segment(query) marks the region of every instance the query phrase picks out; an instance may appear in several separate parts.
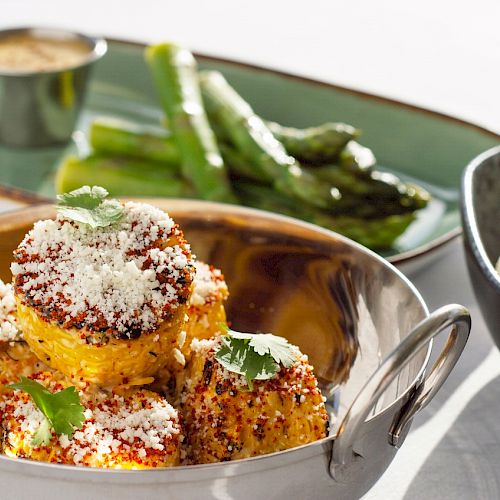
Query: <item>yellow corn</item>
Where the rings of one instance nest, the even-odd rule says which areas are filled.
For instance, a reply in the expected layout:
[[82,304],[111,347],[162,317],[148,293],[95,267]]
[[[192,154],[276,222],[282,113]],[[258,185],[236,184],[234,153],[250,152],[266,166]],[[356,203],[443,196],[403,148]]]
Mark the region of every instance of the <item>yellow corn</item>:
[[22,303],[16,296],[18,322],[26,340],[32,350],[44,363],[67,376],[74,381],[84,380],[101,386],[110,387],[118,385],[139,385],[150,383],[154,374],[167,363],[172,355],[172,350],[178,346],[179,332],[183,330],[185,319],[186,306],[179,306],[173,315],[171,320],[163,322],[154,332],[143,334],[137,339],[124,340],[111,338],[107,344],[101,345],[88,344],[81,337],[82,331],[74,328],[64,329],[54,322],[43,320],[35,309]]
[[16,342],[12,343],[6,342],[0,344],[0,395],[2,390],[1,386],[17,382],[21,376],[28,376],[40,371],[47,370],[47,368],[33,353],[25,342]]
[[239,459],[278,451],[302,445],[326,437],[328,418],[323,398],[312,370],[305,356],[298,356],[296,364],[288,369],[284,368],[271,380],[254,380],[254,391],[249,391],[242,377],[226,372],[215,358],[213,350],[203,348],[193,351],[187,372],[181,403],[186,427],[188,460],[192,463],[209,463]]
[[[116,446],[101,450],[101,441],[91,448],[86,441],[81,441],[76,432],[71,441],[66,436],[58,437],[53,433],[48,445],[34,445],[33,440],[38,424],[29,421],[29,416],[23,415],[27,410],[23,406],[30,403],[30,396],[24,392],[10,390],[4,397],[1,450],[6,456],[17,458],[26,458],[39,461],[91,467],[130,469],[140,469],[175,466],[180,463],[181,428],[177,420],[173,423],[176,431],[161,442],[161,449],[147,447],[137,438],[131,443],[118,434],[113,436],[117,441]],[[80,395],[81,401],[87,410],[94,410],[98,407],[105,408],[111,418],[124,418],[120,412],[125,408],[131,413],[143,407],[145,399],[166,403],[160,395],[147,390],[132,390],[125,392],[123,400],[117,401],[113,397],[88,386]],[[53,372],[41,372],[32,377],[54,392],[61,390],[71,384],[66,380]],[[87,418],[83,425],[81,434],[94,431],[94,423]],[[144,426],[144,432],[148,433],[148,428]]]

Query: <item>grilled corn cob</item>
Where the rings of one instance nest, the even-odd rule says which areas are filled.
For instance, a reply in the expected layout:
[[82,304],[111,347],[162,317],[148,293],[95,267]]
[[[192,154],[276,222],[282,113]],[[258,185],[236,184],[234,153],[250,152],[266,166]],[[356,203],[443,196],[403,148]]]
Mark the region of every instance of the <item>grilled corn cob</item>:
[[0,395],[4,393],[4,389],[2,386],[16,382],[20,376],[28,376],[43,370],[47,370],[47,367],[38,359],[25,342],[19,342],[12,343],[0,343]]
[[24,339],[19,328],[17,320],[16,308],[14,292],[12,285],[8,283],[7,284],[0,280],[0,344],[4,342],[15,342]]
[[[3,453],[8,456],[56,463],[95,467],[131,469],[140,469],[178,465],[180,457],[181,428],[177,411],[164,399],[157,394],[146,390],[129,391],[124,395],[95,392],[88,387],[80,393],[80,398],[85,408],[85,420],[80,430],[76,431],[70,440],[65,434],[57,437],[53,431],[49,444],[33,445],[33,437],[45,417],[32,401],[28,394],[19,390],[11,391],[2,404],[2,416],[3,440],[1,444]],[[68,386],[67,382],[50,372],[41,372],[31,377],[53,392],[59,391]]]
[[226,317],[224,304],[229,294],[227,286],[221,271],[202,262],[195,262],[196,273],[193,283],[193,293],[189,302],[188,315],[189,317],[186,328],[186,337],[182,351],[186,358],[190,353],[190,346],[193,339],[207,339],[215,335],[220,332],[221,324],[226,324]]
[[226,325],[226,318],[224,303],[229,293],[225,280],[220,270],[202,262],[196,261],[194,265],[196,270],[193,282],[193,290],[188,307],[188,317],[185,330],[181,334],[179,342],[180,347],[172,361],[158,372],[155,377],[154,389],[165,392],[176,399],[178,395],[177,389],[181,387],[184,379],[184,366],[190,357],[191,351],[190,346],[193,339],[207,339],[219,333],[222,325]]
[[183,330],[194,270],[189,249],[180,229],[164,212],[148,205],[130,202],[123,205],[123,220],[111,226],[91,229],[83,224],[66,220],[59,214],[56,219],[37,222],[18,247],[12,267],[20,328],[32,350],[43,362],[76,381],[80,379],[108,387],[119,385],[141,385],[152,381],[152,376],[170,359],[178,345],[179,334]]
[[46,366],[33,354],[28,345],[24,342],[24,338],[18,326],[15,301],[13,288],[11,284],[6,284],[0,279],[0,396],[6,391],[2,386],[14,382],[18,380],[19,376],[28,376],[32,374],[46,369]]
[[287,449],[311,442],[326,436],[328,421],[324,400],[306,356],[297,351],[297,361],[289,368],[283,368],[270,380],[254,380],[253,391],[248,390],[244,377],[225,370],[215,357],[215,352],[221,340],[213,339],[192,342],[192,357],[188,367],[181,402],[185,421],[187,441],[187,459],[189,463],[201,464],[240,459]]

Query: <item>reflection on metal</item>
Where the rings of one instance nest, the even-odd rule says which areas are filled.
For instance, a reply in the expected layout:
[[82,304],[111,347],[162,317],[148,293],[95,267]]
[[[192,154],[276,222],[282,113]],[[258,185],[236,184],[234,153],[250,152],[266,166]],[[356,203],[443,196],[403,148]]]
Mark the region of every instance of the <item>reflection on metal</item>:
[[[429,353],[428,336],[415,346],[413,333],[408,342],[406,337],[428,313],[418,293],[408,280],[385,261],[369,251],[331,232],[284,217],[239,207],[191,200],[146,200],[168,211],[183,228],[196,256],[223,269],[231,292],[227,313],[235,329],[270,332],[287,337],[309,355],[323,388],[330,395],[329,408],[337,412],[336,420],[341,421],[361,388],[370,380],[368,388],[388,386],[388,378],[372,377],[373,372],[401,341],[406,358],[398,355],[390,373],[401,372],[378,400],[375,408],[366,419],[375,399],[370,391],[364,390],[354,404],[338,438],[334,432],[327,438],[294,449],[232,462],[146,471],[128,471],[96,470],[10,459],[0,456],[0,482],[7,486],[22,481],[26,491],[45,496],[59,488],[72,498],[98,498],[105,487],[109,498],[137,495],[143,497],[162,495],[172,497],[254,499],[256,495],[268,498],[323,498],[349,499],[361,497],[384,472],[398,449],[388,442],[387,432],[392,429],[396,445],[401,444],[405,418],[413,416],[408,401],[425,405],[449,370],[464,338],[463,330],[439,369],[421,385]],[[12,251],[35,220],[54,216],[52,207],[43,206],[22,210],[13,216],[0,214],[0,276],[7,275]],[[342,482],[333,481],[328,472],[333,450],[336,464],[355,462],[345,468]],[[410,397],[421,386],[420,399]]]
[[359,464],[363,462],[362,454],[355,452],[354,443],[366,419],[375,403],[405,366],[412,360],[429,341],[448,327],[454,326],[446,344],[428,373],[395,418],[389,431],[389,444],[398,447],[402,444],[409,428],[409,424],[416,413],[428,404],[440,388],[458,360],[466,344],[470,330],[470,316],[466,309],[458,305],[448,305],[439,309],[416,326],[411,332],[385,359],[380,367],[372,376],[360,392],[350,408],[339,429],[332,451],[330,466],[330,473],[335,480],[343,482],[352,480],[353,476],[360,473]]

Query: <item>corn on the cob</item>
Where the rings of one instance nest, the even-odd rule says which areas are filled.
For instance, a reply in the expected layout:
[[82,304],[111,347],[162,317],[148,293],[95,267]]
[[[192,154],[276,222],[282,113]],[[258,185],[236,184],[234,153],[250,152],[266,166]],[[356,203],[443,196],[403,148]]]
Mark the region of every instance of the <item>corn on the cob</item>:
[[[157,394],[146,390],[127,391],[124,395],[95,392],[89,387],[79,393],[85,409],[85,420],[81,429],[76,431],[70,440],[65,434],[57,437],[53,431],[49,445],[34,445],[32,441],[34,435],[45,417],[25,392],[18,390],[9,392],[1,406],[3,436],[2,451],[7,456],[57,463],[94,467],[132,469],[140,469],[178,465],[180,460],[180,444],[182,440],[182,432],[177,411],[163,398]],[[51,372],[40,372],[31,378],[43,384],[52,392],[61,390],[68,386],[68,382]]]
[[215,359],[215,351],[221,340],[216,339],[193,341],[191,362],[188,367],[181,402],[185,421],[187,441],[187,456],[190,463],[210,463],[245,458],[295,447],[326,437],[328,418],[324,402],[315,377],[306,357],[297,351],[297,361],[289,368],[283,368],[270,380],[254,380],[254,388],[250,392],[243,377],[228,371]]
[[47,369],[47,367],[38,359],[25,342],[18,341],[13,343],[0,342],[0,396],[4,391],[3,385],[5,385],[17,382],[20,376],[29,376],[33,374]]
[[163,391],[175,398],[179,395],[177,389],[181,387],[184,376],[184,367],[190,357],[191,351],[190,346],[193,339],[207,339],[219,333],[222,325],[226,325],[226,317],[224,304],[229,294],[226,282],[220,270],[203,262],[195,261],[195,274],[193,282],[193,291],[188,304],[188,317],[185,329],[180,335],[179,344],[179,350],[169,363],[156,374],[154,389]]
[[83,379],[93,383],[112,387],[119,384],[140,385],[152,381],[152,375],[168,362],[178,344],[179,334],[184,328],[186,310],[191,291],[193,268],[190,252],[180,229],[164,212],[144,204],[127,203],[123,206],[124,219],[114,226],[90,230],[72,221],[65,220],[60,216],[54,221],[50,220],[37,222],[15,252],[15,261],[12,266],[18,310],[18,322],[30,347],[41,360],[75,380]]
[[13,288],[11,284],[6,284],[0,279],[0,396],[8,391],[2,386],[16,382],[20,376],[28,376],[34,373],[48,369],[34,354],[24,340],[24,337],[18,326],[16,306]]
[[207,339],[215,335],[221,331],[221,325],[226,325],[226,317],[224,304],[229,294],[226,282],[220,270],[202,262],[195,262],[196,273],[193,283],[193,293],[189,301],[188,314],[188,319],[186,327],[186,338],[181,352],[187,357],[190,355],[190,346],[193,339]]
[[7,284],[0,280],[0,343],[7,342],[15,342],[21,340],[25,340],[19,328],[17,320],[17,315],[15,299],[13,287],[9,282]]

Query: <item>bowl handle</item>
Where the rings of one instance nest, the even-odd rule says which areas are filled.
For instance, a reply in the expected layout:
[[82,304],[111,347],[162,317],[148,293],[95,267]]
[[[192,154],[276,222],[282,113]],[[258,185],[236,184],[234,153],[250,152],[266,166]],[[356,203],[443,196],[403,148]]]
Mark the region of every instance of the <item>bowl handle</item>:
[[340,482],[349,482],[359,473],[363,457],[353,450],[353,444],[362,426],[378,399],[402,370],[431,339],[449,327],[454,326],[445,345],[431,369],[424,377],[394,420],[389,433],[389,444],[398,447],[402,444],[412,419],[417,412],[428,404],[443,384],[459,358],[466,344],[469,335],[471,322],[467,309],[462,306],[454,304],[439,308],[415,327],[385,359],[359,392],[344,418],[333,443],[329,469],[332,478]]

